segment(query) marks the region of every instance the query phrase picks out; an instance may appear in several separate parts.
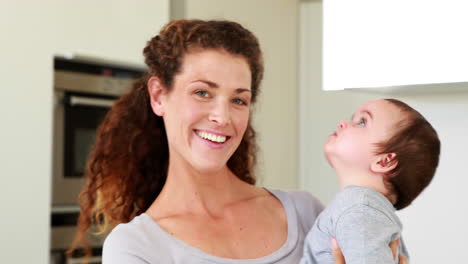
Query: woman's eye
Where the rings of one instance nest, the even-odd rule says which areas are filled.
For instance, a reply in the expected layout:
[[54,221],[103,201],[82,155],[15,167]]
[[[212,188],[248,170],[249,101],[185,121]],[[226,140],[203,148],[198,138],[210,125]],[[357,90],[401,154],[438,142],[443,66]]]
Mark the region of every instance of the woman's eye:
[[194,93],[202,97],[207,97],[209,96],[208,92],[201,90],[197,91]]
[[232,100],[234,101],[233,102],[236,104],[242,105],[246,105],[246,102],[241,99],[237,98]]

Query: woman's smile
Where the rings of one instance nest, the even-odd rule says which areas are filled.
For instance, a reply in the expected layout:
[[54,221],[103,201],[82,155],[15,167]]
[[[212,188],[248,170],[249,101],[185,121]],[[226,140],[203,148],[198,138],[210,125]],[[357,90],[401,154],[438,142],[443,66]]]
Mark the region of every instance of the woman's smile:
[[210,130],[211,131],[205,130],[194,130],[196,136],[209,146],[209,147],[219,149],[224,147],[227,143],[231,137],[223,133]]

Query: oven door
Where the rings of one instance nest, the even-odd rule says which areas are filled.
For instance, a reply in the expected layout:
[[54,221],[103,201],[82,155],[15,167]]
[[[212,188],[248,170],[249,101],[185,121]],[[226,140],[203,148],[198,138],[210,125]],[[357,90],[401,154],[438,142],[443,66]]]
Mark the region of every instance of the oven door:
[[87,160],[90,149],[94,141],[97,129],[103,119],[116,98],[103,97],[65,92],[61,91],[56,91],[56,100],[54,112],[54,128],[53,187],[53,206],[72,205],[76,205],[78,195],[84,183],[84,174]]
[[[65,209],[64,207],[58,208],[57,207],[52,209],[51,222],[51,234],[50,239],[51,259],[50,264],[86,263],[82,250],[76,250],[71,258],[67,258],[65,252],[71,247],[76,235],[79,212],[72,209]],[[102,249],[104,241],[108,234],[108,230],[100,235],[95,234],[99,232],[98,227],[92,224],[87,235],[87,240],[92,251],[93,260],[88,263],[101,263]]]

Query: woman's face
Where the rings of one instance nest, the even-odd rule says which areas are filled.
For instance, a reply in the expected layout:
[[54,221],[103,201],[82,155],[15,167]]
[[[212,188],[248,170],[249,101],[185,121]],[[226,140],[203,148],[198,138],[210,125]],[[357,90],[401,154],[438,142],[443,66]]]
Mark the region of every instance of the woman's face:
[[222,50],[203,50],[189,52],[184,56],[180,73],[175,76],[171,91],[164,90],[160,97],[160,115],[163,117],[168,139],[171,163],[181,165],[185,164],[191,166],[200,172],[213,172],[225,168],[227,162],[239,145],[248,125],[251,95],[251,72],[246,60],[242,57],[232,55]]

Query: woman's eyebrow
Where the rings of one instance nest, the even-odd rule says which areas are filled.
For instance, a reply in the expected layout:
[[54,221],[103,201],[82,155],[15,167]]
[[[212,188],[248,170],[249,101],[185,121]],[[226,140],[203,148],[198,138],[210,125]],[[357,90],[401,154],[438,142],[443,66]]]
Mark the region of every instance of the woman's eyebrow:
[[[207,80],[201,79],[199,79],[194,81],[191,83],[199,82],[203,83],[207,85],[211,88],[219,88],[219,85],[217,83]],[[251,91],[250,89],[242,88],[237,88],[235,91],[236,93],[249,92],[251,93]]]
[[237,88],[235,91],[238,93],[247,92],[251,93],[251,90],[250,89],[242,88]]
[[207,80],[201,79],[197,79],[199,80],[192,81],[192,83],[199,82],[201,82],[207,85],[211,88],[219,88],[219,85],[217,83]]

